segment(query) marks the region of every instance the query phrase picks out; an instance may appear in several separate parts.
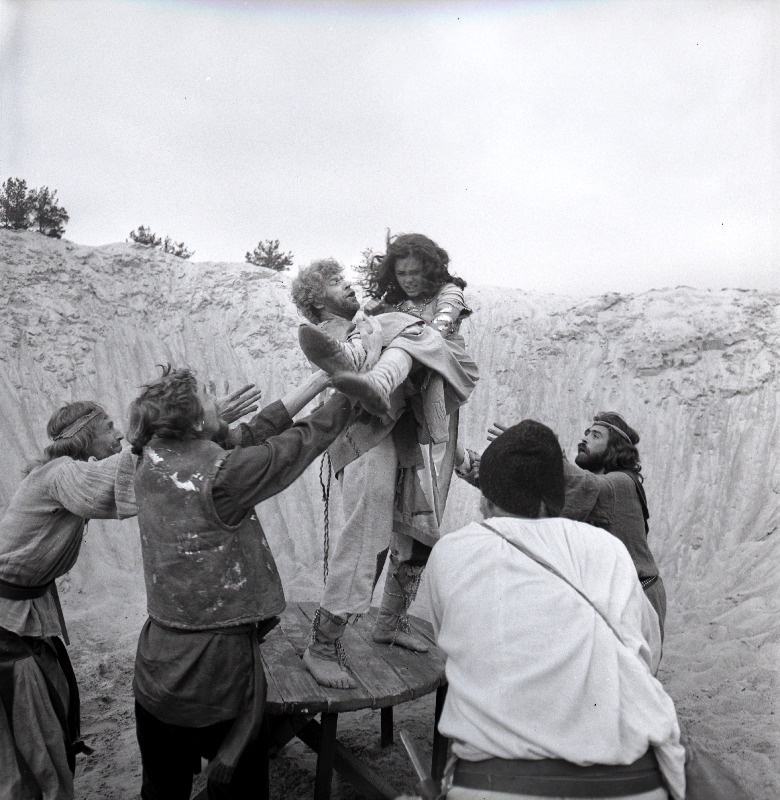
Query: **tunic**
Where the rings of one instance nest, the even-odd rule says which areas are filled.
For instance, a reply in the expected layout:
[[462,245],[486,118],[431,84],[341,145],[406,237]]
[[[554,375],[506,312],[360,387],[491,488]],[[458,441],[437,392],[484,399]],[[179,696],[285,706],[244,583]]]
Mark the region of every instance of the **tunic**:
[[[83,462],[64,456],[34,467],[15,492],[0,523],[0,580],[20,586],[42,586],[67,573],[76,562],[83,539],[86,518],[125,518],[136,514],[132,482],[135,461],[127,450],[103,460]],[[0,796],[17,800],[39,791],[46,800],[68,800],[73,797],[73,777],[69,766],[62,729],[50,699],[46,682],[47,675],[66,710],[69,702],[67,681],[50,643],[52,637],[65,635],[51,590],[37,599],[15,600],[0,597],[0,629],[22,637],[40,658],[37,662],[31,655],[17,656],[19,640],[0,633],[0,669],[13,678],[4,689],[10,689],[11,713],[0,702]],[[24,782],[19,771],[14,746],[31,768],[37,789]]]
[[[659,575],[659,571],[649,546],[642,505],[633,479],[626,472],[616,471],[603,474],[592,473],[564,460],[565,492],[565,504],[560,516],[584,522],[607,530],[624,544],[632,559],[640,581]],[[661,580],[658,576],[656,581],[648,587],[647,593],[658,615],[663,632],[666,609],[666,594]]]
[[652,746],[674,799],[683,800],[685,787],[683,750],[674,705],[653,673],[660,656],[660,633],[657,619],[637,580],[635,568],[625,548],[608,533],[584,524],[558,518],[535,520],[499,517],[487,521],[509,539],[518,541],[556,568],[601,610],[623,637],[623,645],[593,608],[568,585],[486,527],[474,522],[444,537],[432,550],[422,591],[429,608],[438,646],[445,652],[448,692],[438,730],[453,741],[453,753],[464,760],[557,758],[578,764],[631,764]]

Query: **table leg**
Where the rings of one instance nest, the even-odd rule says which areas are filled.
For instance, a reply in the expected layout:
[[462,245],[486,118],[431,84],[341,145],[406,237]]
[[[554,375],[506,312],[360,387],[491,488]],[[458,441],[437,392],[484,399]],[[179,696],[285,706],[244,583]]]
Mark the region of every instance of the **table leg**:
[[386,747],[393,744],[393,706],[388,706],[381,709],[381,735],[380,744],[382,748]]
[[322,712],[321,717],[321,735],[320,748],[317,761],[315,785],[314,800],[330,800],[332,777],[334,766],[338,714]]
[[442,712],[447,691],[447,683],[437,688],[435,707],[434,727],[431,770],[432,777],[438,782],[442,778],[446,764],[447,757],[448,739],[439,733],[438,724]]
[[268,716],[264,715],[259,735],[260,739],[261,761],[259,768],[260,773],[259,776],[258,787],[261,792],[260,797],[270,798],[270,779],[269,756],[269,747],[270,741]]

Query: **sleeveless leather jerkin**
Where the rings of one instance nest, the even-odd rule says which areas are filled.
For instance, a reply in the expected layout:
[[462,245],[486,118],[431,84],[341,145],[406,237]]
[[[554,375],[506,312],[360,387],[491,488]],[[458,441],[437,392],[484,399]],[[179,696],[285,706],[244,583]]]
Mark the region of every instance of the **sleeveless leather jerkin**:
[[212,500],[213,480],[226,454],[220,446],[208,440],[179,440],[154,438],[145,448],[136,473],[135,483],[149,617],[169,627],[193,630],[226,627],[266,619],[280,614],[285,606],[282,584],[263,531],[254,511],[249,512],[238,525],[227,525],[218,518]]

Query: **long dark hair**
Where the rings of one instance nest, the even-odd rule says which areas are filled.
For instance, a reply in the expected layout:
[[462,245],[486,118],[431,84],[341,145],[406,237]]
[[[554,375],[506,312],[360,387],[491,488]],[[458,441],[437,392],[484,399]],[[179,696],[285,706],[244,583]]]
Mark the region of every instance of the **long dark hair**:
[[446,251],[425,235],[416,234],[400,234],[388,239],[385,256],[375,256],[362,284],[370,296],[376,299],[381,299],[391,305],[404,301],[407,297],[396,281],[395,268],[398,261],[410,257],[416,258],[422,264],[425,283],[424,295],[432,295],[446,283],[453,283],[463,289],[467,285],[464,279],[451,275],[448,269],[449,257]]
[[201,433],[197,427],[203,418],[203,408],[197,395],[198,383],[193,373],[187,368],[174,369],[169,365],[161,366],[162,374],[158,380],[143,387],[141,394],[130,404],[127,437],[132,446],[132,452],[137,455],[141,455],[146,444],[154,437],[178,439],[199,438]]
[[638,433],[626,423],[622,416],[614,412],[602,412],[594,416],[594,423],[601,421],[618,429],[624,433],[630,441],[611,428],[607,428],[608,434],[607,448],[604,455],[603,466],[605,473],[616,471],[630,471],[639,475],[642,469],[638,450],[636,446],[639,442],[640,438]]

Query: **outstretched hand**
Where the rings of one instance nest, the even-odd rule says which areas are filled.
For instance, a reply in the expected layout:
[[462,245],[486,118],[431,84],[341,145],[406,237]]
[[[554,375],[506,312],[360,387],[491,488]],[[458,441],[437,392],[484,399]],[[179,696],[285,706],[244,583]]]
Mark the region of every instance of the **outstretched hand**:
[[363,310],[359,310],[352,319],[356,327],[360,334],[363,347],[366,353],[366,368],[370,368],[374,366],[378,360],[381,353],[382,345],[382,330],[381,323],[376,319],[366,315]]
[[487,434],[487,438],[488,442],[492,442],[497,438],[510,427],[501,423],[495,422],[488,429]]
[[[262,391],[255,388],[255,384],[247,384],[241,388],[216,400],[218,412],[220,419],[229,424],[248,414],[252,413],[258,410],[257,402],[261,399]],[[227,392],[229,387],[225,382],[225,391]],[[214,382],[210,382],[210,388],[214,386]]]

